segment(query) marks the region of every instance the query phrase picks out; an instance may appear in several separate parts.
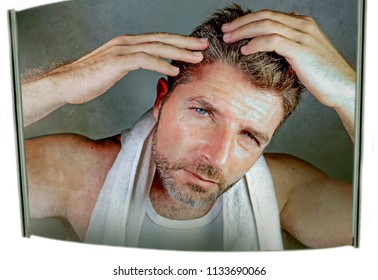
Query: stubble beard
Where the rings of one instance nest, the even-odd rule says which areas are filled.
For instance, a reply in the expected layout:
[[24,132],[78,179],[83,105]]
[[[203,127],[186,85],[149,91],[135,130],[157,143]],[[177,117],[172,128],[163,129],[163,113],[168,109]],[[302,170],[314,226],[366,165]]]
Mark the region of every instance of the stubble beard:
[[[158,122],[153,132],[152,147],[152,157],[155,163],[157,171],[162,181],[164,187],[170,196],[176,201],[181,202],[192,207],[197,208],[203,207],[214,202],[225,192],[232,187],[236,183],[230,184],[227,183],[227,179],[221,170],[214,168],[208,164],[201,162],[191,162],[186,159],[179,160],[171,163],[163,154],[157,151],[157,134],[159,122]],[[178,185],[173,176],[174,172],[180,170],[189,170],[207,178],[219,182],[217,187],[213,189],[205,189],[200,186],[192,184],[187,184],[182,186]]]

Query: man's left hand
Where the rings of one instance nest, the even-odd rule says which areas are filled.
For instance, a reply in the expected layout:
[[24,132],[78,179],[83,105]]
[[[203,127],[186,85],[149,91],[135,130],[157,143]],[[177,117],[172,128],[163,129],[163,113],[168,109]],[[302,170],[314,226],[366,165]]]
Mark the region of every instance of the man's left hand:
[[285,57],[296,72],[299,78],[307,89],[323,104],[336,109],[340,107],[354,105],[355,87],[355,73],[351,66],[347,63],[311,17],[298,15],[294,13],[289,14],[267,10],[247,14],[221,27],[224,34],[224,42],[229,43],[238,41],[242,39],[249,38],[253,39],[248,44],[242,47],[241,52],[246,55],[258,52],[267,51],[273,51]]

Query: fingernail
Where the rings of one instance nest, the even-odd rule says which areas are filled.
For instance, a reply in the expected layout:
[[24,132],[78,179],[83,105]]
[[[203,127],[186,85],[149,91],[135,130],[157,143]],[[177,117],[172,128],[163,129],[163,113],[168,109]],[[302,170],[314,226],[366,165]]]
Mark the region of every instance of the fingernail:
[[231,34],[232,33],[225,33],[223,36],[223,40],[228,40],[230,38]]
[[222,29],[223,31],[229,29],[230,28],[230,24],[228,22],[226,25],[225,23],[222,27]]
[[172,75],[173,76],[174,76],[178,75],[180,71],[178,67],[171,67]]
[[202,57],[202,52],[198,51],[193,51],[192,53],[193,55],[198,57]]
[[207,43],[208,42],[208,38],[201,38],[198,40],[202,43]]
[[247,48],[247,46],[245,45],[240,48],[242,49],[240,49],[242,54],[246,54]]

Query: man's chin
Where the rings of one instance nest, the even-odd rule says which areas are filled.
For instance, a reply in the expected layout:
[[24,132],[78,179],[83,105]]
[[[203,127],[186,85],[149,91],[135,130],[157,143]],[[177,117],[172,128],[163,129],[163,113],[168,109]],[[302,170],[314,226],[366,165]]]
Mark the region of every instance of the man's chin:
[[214,203],[216,199],[214,200],[197,200],[182,198],[183,197],[179,198],[178,199],[177,201],[182,203],[188,206],[195,208],[203,208],[213,204]]
[[191,194],[189,193],[175,192],[174,190],[167,188],[167,190],[169,194],[174,200],[178,202],[194,208],[200,208],[208,206],[212,204],[216,201],[219,196],[220,195],[214,194],[208,194],[207,190],[195,185],[190,185],[186,187],[190,190]]

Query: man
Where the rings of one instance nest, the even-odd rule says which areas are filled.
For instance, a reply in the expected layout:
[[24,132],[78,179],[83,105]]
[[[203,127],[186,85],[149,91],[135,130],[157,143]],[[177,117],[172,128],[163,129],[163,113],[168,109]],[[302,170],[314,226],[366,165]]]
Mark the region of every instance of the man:
[[[351,244],[352,218],[352,192],[350,184],[334,180],[303,161],[287,155],[262,154],[278,127],[291,113],[297,105],[303,85],[323,104],[335,109],[352,139],[354,123],[355,73],[335,49],[310,17],[269,11],[250,13],[235,5],[216,13],[205,23],[197,28],[190,37],[166,33],[120,36],[75,62],[59,68],[39,78],[23,82],[24,122],[29,125],[65,104],[82,104],[102,94],[129,72],[141,68],[166,74],[170,78],[159,80],[157,98],[152,111],[146,114],[133,128],[122,135],[122,147],[114,138],[95,141],[76,135],[54,135],[27,140],[26,148],[30,209],[31,217],[61,216],[69,221],[81,239],[87,242],[157,248],[196,250],[276,250],[282,248],[279,232],[281,226],[308,247],[325,247]],[[173,59],[171,65],[161,58]]]

